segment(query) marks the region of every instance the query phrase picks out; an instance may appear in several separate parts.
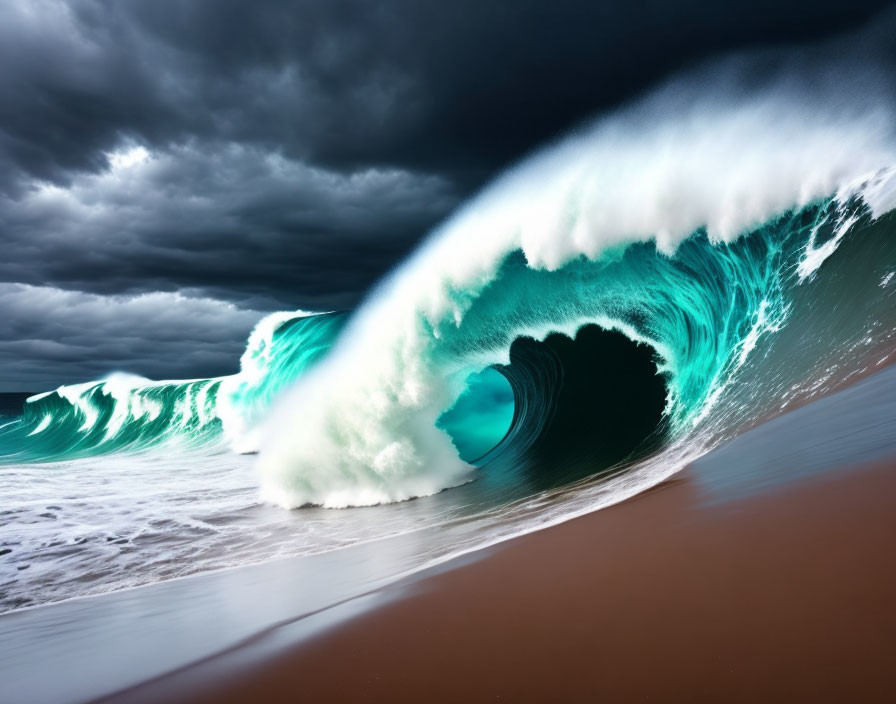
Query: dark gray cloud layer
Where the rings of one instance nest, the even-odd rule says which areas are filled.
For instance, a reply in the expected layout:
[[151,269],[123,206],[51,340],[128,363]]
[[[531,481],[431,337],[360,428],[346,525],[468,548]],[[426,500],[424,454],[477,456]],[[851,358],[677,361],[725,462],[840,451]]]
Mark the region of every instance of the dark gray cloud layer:
[[[435,224],[499,169],[539,143],[643,90],[653,82],[708,55],[731,48],[808,40],[861,24],[888,3],[737,0],[725,3],[655,0],[646,3],[512,0],[508,2],[212,0],[10,0],[0,5],[0,312],[29,324],[7,324],[0,342],[0,388],[36,388],[118,367],[153,376],[199,376],[233,369],[250,321],[275,308],[348,308]],[[135,300],[184,308],[183,321],[174,325],[197,349],[144,344],[161,333],[144,306],[136,317],[129,297],[164,292]],[[190,339],[191,299],[222,302],[213,317],[223,332]],[[96,336],[74,339],[58,323],[80,301],[94,306]],[[131,327],[119,342],[107,341],[123,315]]]
[[107,296],[18,284],[0,284],[0,358],[15,365],[17,388],[29,390],[51,388],[59,384],[101,378],[113,370],[149,370],[155,379],[184,378],[183,369],[202,369],[202,376],[214,376],[230,372],[242,353],[245,339],[258,318],[258,313],[217,300],[162,292],[127,297]]
[[0,261],[0,279],[109,294],[188,289],[267,309],[286,306],[322,309],[347,307],[357,299],[359,280],[369,281],[376,277],[430,225],[456,202],[451,183],[441,176],[372,168],[345,173],[317,168],[248,146],[226,144],[214,149],[193,144],[172,146],[157,154],[135,146],[112,154],[114,165],[96,173],[75,173],[65,185],[44,184],[1,202],[0,224],[5,236],[6,259]]

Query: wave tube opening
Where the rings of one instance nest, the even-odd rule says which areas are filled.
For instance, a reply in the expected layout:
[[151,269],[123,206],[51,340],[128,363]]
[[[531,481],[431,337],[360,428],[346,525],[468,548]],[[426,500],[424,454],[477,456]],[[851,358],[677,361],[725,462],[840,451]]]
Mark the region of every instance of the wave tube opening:
[[[505,441],[522,465],[528,483],[538,489],[549,488],[597,473],[656,449],[662,441],[667,392],[665,380],[658,372],[654,350],[647,345],[636,343],[620,332],[586,324],[573,337],[553,332],[542,341],[527,337],[516,339],[510,350],[510,364],[498,368],[511,383],[516,401],[514,420]],[[504,454],[500,445],[495,454]]]

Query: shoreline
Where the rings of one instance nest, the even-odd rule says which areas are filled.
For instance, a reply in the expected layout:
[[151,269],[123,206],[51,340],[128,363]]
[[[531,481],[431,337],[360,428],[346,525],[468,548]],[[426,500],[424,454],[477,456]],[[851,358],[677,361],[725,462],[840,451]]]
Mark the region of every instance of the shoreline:
[[887,701],[896,696],[896,682],[891,665],[896,659],[896,566],[890,558],[896,545],[896,517],[891,498],[896,495],[896,460],[821,475],[770,493],[709,505],[689,470],[636,497],[594,513],[493,546],[461,564],[422,573],[383,588],[352,613],[331,613],[332,621],[310,637],[297,639],[285,631],[254,655],[238,649],[102,701],[237,702],[257,697],[269,702],[330,699],[377,701],[480,701],[608,700],[775,701]]
[[[801,398],[779,413],[762,417],[742,427],[737,434],[724,443],[674,470],[668,477],[675,477],[686,468],[698,465],[706,458],[713,458],[730,445],[739,443],[743,438],[760,429],[765,432],[766,428],[807,407],[813,407],[831,397],[835,397],[857,386],[861,386],[868,378],[893,374],[893,378],[887,381],[896,390],[896,356],[892,353],[872,363],[873,355],[866,357],[864,367],[832,387],[824,395]],[[25,605],[0,612],[0,618],[48,607],[54,607],[68,603],[107,598],[113,595],[165,584],[280,563],[284,563],[317,555],[312,552],[308,555],[297,555],[269,558],[237,565],[228,565],[123,587],[79,594],[54,600]],[[533,530],[526,529],[509,537],[503,537],[494,542],[484,542],[479,546],[440,558],[434,563],[412,569],[408,574],[396,576],[399,580],[436,567],[444,563],[462,559],[471,552],[477,552],[536,531],[615,505],[610,503],[584,512],[574,512]],[[622,502],[653,489],[653,485],[616,502]],[[404,500],[396,503],[405,503],[427,499],[431,496],[422,496]],[[365,510],[373,509],[386,504],[359,507]],[[436,493],[443,494],[459,487],[449,487]],[[861,458],[852,464],[862,464],[865,459]],[[657,485],[667,482],[669,478],[659,480]],[[365,596],[366,592],[348,598]]]

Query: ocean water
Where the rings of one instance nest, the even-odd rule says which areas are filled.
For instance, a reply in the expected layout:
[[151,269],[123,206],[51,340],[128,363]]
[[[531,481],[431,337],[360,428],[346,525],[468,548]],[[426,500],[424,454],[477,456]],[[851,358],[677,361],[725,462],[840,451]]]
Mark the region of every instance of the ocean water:
[[896,347],[896,127],[893,78],[882,65],[841,61],[809,86],[801,80],[800,63],[736,92],[730,79],[754,59],[739,57],[676,79],[616,113],[599,118],[518,164],[439,227],[352,312],[282,312],[263,319],[248,340],[238,374],[220,378],[154,381],[122,373],[4,402],[0,438],[0,609],[6,611],[284,557],[327,554],[400,536],[426,535],[400,563],[404,571],[619,501],[670,476],[682,467],[748,430],[890,363]]

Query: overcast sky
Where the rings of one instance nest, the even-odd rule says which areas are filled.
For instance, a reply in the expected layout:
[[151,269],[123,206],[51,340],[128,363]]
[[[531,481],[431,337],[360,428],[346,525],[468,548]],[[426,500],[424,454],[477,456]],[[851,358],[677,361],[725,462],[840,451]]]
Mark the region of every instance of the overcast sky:
[[498,171],[544,141],[639,93],[664,77],[721,51],[815,40],[863,24],[888,3],[750,0],[610,2],[565,1],[287,0],[3,0],[0,14],[0,390],[41,390],[122,370],[159,378],[210,376],[235,371],[248,332],[263,313],[279,309],[351,309],[369,286],[447,214]]

